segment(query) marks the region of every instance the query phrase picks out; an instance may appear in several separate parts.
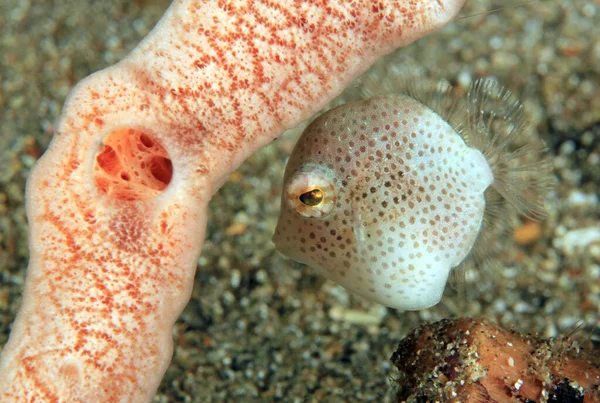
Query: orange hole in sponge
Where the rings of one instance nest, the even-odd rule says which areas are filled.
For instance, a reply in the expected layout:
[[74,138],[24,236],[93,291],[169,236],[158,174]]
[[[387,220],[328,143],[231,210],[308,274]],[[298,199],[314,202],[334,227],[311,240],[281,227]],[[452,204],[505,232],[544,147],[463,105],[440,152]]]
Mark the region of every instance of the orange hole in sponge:
[[110,197],[122,200],[144,200],[155,196],[161,193],[171,181],[173,169],[171,161],[167,152],[157,141],[150,136],[140,131],[128,128],[113,131],[107,138],[102,150],[96,157],[96,161],[94,169],[95,181],[99,189]]

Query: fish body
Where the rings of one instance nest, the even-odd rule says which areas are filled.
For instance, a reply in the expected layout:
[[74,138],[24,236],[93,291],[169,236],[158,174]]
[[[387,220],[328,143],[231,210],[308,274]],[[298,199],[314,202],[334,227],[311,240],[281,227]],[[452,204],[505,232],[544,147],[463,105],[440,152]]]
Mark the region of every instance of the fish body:
[[[323,275],[356,294],[389,307],[405,310],[417,310],[435,305],[440,300],[451,270],[463,262],[475,244],[481,229],[486,209],[485,191],[495,182],[494,172],[482,150],[468,145],[462,133],[426,104],[406,94],[389,94],[347,103],[326,112],[311,123],[302,134],[289,159],[285,172],[280,218],[273,238],[278,250],[292,259],[318,269]],[[491,153],[496,157],[503,154]]]

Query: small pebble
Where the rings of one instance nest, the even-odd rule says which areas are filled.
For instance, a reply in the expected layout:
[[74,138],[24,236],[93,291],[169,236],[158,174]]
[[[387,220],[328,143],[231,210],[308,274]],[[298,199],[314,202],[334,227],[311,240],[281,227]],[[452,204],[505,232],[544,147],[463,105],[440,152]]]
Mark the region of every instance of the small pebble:
[[583,228],[567,231],[561,238],[555,239],[554,244],[568,256],[572,256],[577,253],[583,253],[586,248],[591,244],[600,243],[600,227],[589,227],[587,228]]
[[348,324],[353,325],[367,326],[372,325],[379,325],[384,317],[381,312],[377,312],[373,313],[349,309],[345,309],[340,307],[333,307],[329,312],[330,318],[334,320],[342,321]]
[[229,236],[237,236],[245,233],[248,227],[247,224],[241,223],[235,223],[231,225],[226,229],[226,235]]
[[513,237],[516,242],[520,245],[530,245],[538,241],[542,237],[543,233],[541,224],[538,222],[527,222],[516,228],[513,232]]

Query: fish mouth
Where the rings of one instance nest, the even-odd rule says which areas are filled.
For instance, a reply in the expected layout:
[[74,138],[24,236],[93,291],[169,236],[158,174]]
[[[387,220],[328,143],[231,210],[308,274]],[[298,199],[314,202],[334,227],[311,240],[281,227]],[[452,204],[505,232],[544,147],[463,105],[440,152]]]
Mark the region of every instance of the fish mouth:
[[286,256],[288,256],[288,254],[285,247],[284,246],[285,242],[283,242],[283,241],[280,228],[281,224],[279,223],[278,223],[272,236],[271,237],[271,241],[275,246],[276,250],[280,253]]
[[302,253],[298,251],[298,249],[293,246],[293,243],[288,242],[284,240],[282,235],[279,232],[280,224],[278,224],[273,235],[272,234],[271,240],[275,246],[276,251],[280,254],[284,256],[288,259],[304,264],[307,264],[303,258]]
[[275,246],[275,247],[279,252],[280,248],[278,243],[278,239],[277,234],[275,231],[271,237],[271,241]]

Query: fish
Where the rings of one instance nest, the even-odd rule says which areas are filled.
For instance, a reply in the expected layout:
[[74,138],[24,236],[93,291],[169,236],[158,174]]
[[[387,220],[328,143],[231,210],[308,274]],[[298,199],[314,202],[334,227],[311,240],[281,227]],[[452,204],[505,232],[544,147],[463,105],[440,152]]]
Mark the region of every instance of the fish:
[[291,259],[315,268],[328,278],[351,292],[369,300],[397,310],[421,310],[437,304],[441,299],[451,271],[467,261],[482,237],[486,224],[502,217],[494,217],[496,201],[501,199],[524,215],[533,219],[542,219],[545,214],[543,197],[551,187],[551,169],[545,144],[532,142],[516,147],[514,142],[527,128],[522,104],[507,90],[491,79],[480,79],[461,97],[448,87],[408,85],[405,91],[374,95],[344,103],[321,114],[303,132],[290,155],[284,174],[280,215],[273,237],[277,250]]

